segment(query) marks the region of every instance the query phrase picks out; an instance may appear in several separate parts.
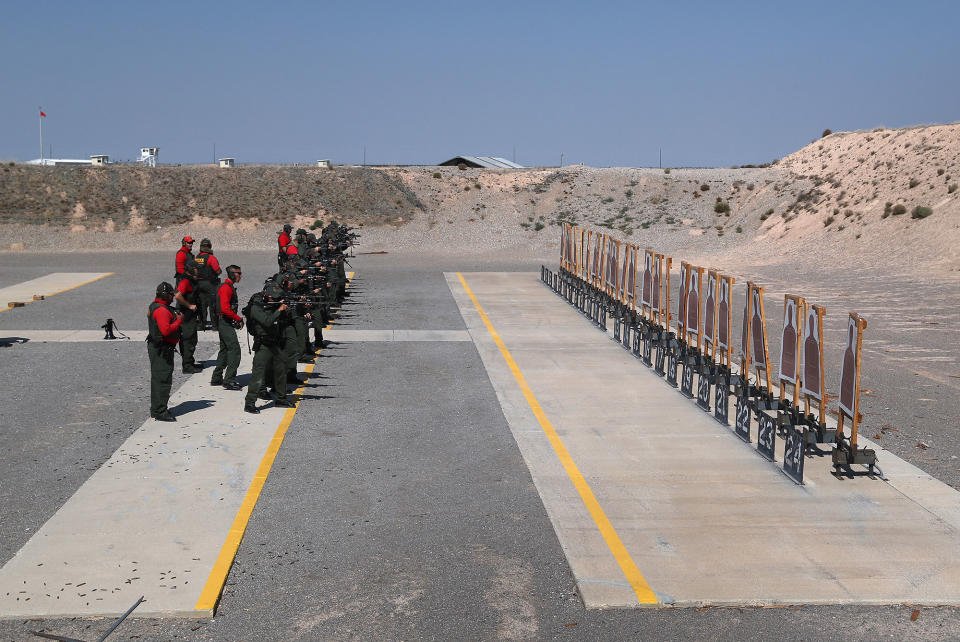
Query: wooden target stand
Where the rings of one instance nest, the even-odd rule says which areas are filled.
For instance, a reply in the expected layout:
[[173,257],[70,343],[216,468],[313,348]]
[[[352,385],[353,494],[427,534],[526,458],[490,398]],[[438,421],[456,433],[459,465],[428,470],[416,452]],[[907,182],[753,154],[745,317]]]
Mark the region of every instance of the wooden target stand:
[[683,367],[680,388],[681,394],[690,399],[694,398],[693,387],[694,375],[699,371],[702,359],[701,351],[703,323],[701,317],[701,294],[704,268],[686,264],[686,279],[685,295],[681,302],[684,312],[684,325],[682,335],[683,339],[680,344],[680,361]]
[[[854,475],[851,465],[861,465],[867,467],[869,475],[873,476],[879,469],[876,464],[876,454],[874,450],[859,447],[857,443],[859,423],[863,420],[859,410],[862,344],[863,333],[868,323],[856,313],[850,311],[848,321],[848,342],[842,363],[836,441],[832,456],[835,476],[840,476],[843,468],[850,476]],[[846,436],[844,429],[848,419],[850,423],[850,437]]]
[[716,321],[711,356],[714,363],[714,418],[723,425],[728,426],[729,400],[732,371],[733,344],[731,332],[733,327],[733,286],[736,278],[713,271],[716,279],[717,288]]

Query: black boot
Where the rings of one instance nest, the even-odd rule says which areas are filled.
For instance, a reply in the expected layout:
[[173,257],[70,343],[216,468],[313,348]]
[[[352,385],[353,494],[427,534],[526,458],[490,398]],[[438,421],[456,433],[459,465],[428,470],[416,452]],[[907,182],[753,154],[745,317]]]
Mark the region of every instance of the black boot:
[[284,398],[275,400],[275,406],[278,407],[290,408],[295,406],[294,402],[293,402],[286,398]]
[[158,421],[169,422],[175,422],[176,419],[168,409],[162,413],[158,415],[154,416],[154,419]]
[[260,410],[256,407],[255,403],[245,403],[243,408],[245,412],[253,414],[259,414]]

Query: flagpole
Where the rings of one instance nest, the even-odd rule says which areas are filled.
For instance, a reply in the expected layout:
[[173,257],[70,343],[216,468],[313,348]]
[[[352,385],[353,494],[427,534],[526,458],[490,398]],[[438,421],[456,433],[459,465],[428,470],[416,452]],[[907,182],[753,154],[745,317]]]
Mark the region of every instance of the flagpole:
[[42,112],[42,108],[38,108],[38,112],[40,134],[40,138],[41,156],[40,155],[41,162],[41,166],[45,165],[44,164],[44,155],[43,142],[42,125],[43,119]]

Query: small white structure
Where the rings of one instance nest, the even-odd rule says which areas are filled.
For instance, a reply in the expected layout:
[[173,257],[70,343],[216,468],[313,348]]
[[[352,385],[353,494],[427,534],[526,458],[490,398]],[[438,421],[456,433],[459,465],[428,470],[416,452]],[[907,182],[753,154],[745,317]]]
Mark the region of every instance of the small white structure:
[[140,150],[140,156],[137,160],[138,163],[151,167],[156,167],[157,164],[159,148],[157,147],[142,147]]
[[219,168],[231,168],[235,166],[235,158],[219,158]]
[[331,165],[331,162],[328,158],[323,160],[317,160],[317,166],[323,168],[329,168],[333,165]]
[[91,155],[91,164],[94,166],[106,166],[109,162],[109,155]]

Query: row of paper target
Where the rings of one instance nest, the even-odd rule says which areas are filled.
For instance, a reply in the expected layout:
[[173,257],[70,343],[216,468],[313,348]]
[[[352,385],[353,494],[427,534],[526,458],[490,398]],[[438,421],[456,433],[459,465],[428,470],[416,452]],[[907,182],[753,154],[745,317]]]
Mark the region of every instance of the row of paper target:
[[[613,318],[615,337],[650,365],[653,350],[668,366],[664,372],[670,382],[669,364],[672,359],[682,367],[681,392],[691,393],[693,374],[699,372],[698,397],[709,399],[709,387],[717,386],[715,405],[721,406],[726,421],[726,397],[720,391],[730,388],[754,410],[760,425],[759,448],[769,424],[765,418],[770,410],[776,410],[778,431],[786,437],[790,425],[806,432],[804,444],[834,443],[833,462],[838,467],[860,462],[873,469],[873,453],[858,448],[861,348],[866,321],[855,313],[849,313],[846,345],[842,360],[837,429],[826,429],[823,326],[826,310],[822,306],[808,304],[802,296],[784,295],[779,361],[776,367],[779,392],[775,397],[767,339],[764,288],[753,282],[746,283],[739,346],[734,356],[733,302],[735,277],[682,261],[675,316],[671,304],[670,277],[673,258],[623,242],[605,234],[564,224],[561,234],[561,269],[555,277],[544,274],[544,279],[555,279],[558,292],[605,328],[607,314]],[[850,435],[844,435],[844,422],[849,422]]]

